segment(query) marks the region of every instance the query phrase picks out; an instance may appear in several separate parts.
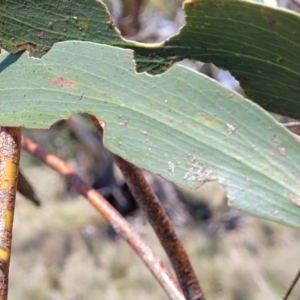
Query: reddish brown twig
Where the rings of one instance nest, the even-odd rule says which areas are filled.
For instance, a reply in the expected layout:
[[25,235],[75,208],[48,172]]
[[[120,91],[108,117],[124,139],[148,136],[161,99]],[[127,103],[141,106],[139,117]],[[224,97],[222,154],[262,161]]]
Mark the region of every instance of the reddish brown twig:
[[0,300],[6,300],[8,295],[8,281],[9,267],[11,252],[11,243],[13,223],[15,200],[17,185],[18,169],[20,156],[21,142],[21,131],[20,127],[1,127],[0,130]]
[[[114,154],[115,161],[121,170],[130,189],[135,199],[141,208],[145,213],[149,221],[159,238],[161,243],[169,257],[174,269],[184,294],[187,300],[205,300],[205,297],[201,289],[196,276],[190,262],[187,254],[181,242],[177,236],[174,228],[166,213],[152,190],[146,181],[141,170],[118,156]],[[103,130],[97,119],[93,115],[91,118],[93,122],[102,138]]]
[[283,298],[281,299],[283,300],[287,300],[293,289],[300,278],[300,269],[299,269],[296,275],[290,285]]
[[300,0],[292,0],[292,1],[296,6],[300,7]]
[[54,155],[49,153],[41,147],[29,139],[22,136],[22,146],[28,151],[64,176],[68,181],[72,185],[76,188],[77,192],[87,198],[90,203],[95,207],[120,235],[122,235],[151,271],[157,280],[166,292],[170,299],[175,300],[184,300],[184,297],[180,288],[177,283],[176,279],[172,276],[160,259],[156,257],[152,249],[147,246],[135,232],[128,222],[96,191],[79,177],[69,166],[69,165]]

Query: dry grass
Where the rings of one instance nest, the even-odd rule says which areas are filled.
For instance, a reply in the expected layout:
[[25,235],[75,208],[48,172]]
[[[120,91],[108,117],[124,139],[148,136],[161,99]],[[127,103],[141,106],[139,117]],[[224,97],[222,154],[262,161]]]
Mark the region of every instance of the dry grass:
[[[34,207],[19,196],[17,202],[14,230],[13,250],[10,275],[10,300],[28,299],[33,300],[76,300],[87,299],[91,300],[152,299],[168,299],[159,286],[152,278],[150,273],[127,245],[120,239],[113,241],[106,239],[104,235],[104,221],[84,199],[78,199],[62,201],[63,180],[46,167],[26,168],[26,173],[35,184],[38,194],[43,201],[43,205],[40,209]],[[200,228],[191,230],[181,236],[187,248],[208,299],[229,300],[244,300],[279,299],[300,266],[300,232],[247,216],[247,223],[245,227],[222,236],[211,236]],[[143,236],[161,257],[166,258],[151,230],[146,225],[134,224],[141,231]],[[298,300],[300,293],[300,283],[289,300]]]

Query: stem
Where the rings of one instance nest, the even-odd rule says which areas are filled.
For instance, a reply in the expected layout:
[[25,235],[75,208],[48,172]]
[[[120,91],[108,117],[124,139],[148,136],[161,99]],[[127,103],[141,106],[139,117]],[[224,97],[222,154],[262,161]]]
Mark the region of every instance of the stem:
[[54,155],[49,153],[40,146],[36,144],[28,138],[22,137],[22,146],[29,152],[44,162],[53,169],[57,171],[67,179],[69,183],[75,187],[78,193],[84,196],[103,216],[112,226],[130,245],[137,254],[143,261],[153,274],[156,279],[164,289],[171,300],[184,300],[184,298],[176,280],[161,261],[154,253],[151,248],[146,245],[130,225],[107,201],[107,200],[89,185],[85,182],[72,170],[68,164]]
[[8,282],[9,266],[11,253],[12,233],[14,212],[18,173],[18,167],[20,158],[21,138],[21,131],[20,127],[1,127],[0,130],[0,300],[6,300],[8,295]]
[[115,162],[121,170],[132,193],[137,202],[145,213],[149,221],[159,238],[162,245],[169,257],[185,296],[187,300],[205,300],[204,295],[199,285],[197,278],[191,265],[187,254],[181,242],[177,236],[174,228],[169,218],[151,188],[146,181],[142,172],[140,169],[126,161],[120,157],[115,155]]
[[283,300],[287,300],[293,289],[300,278],[300,269],[299,269],[296,275],[290,285],[283,298],[281,299]]
[[294,121],[292,122],[282,123],[284,126],[288,128],[293,127],[299,127],[300,126],[300,122],[298,121]]
[[[141,208],[145,213],[148,220],[152,226],[156,233],[172,264],[184,294],[187,300],[205,300],[205,297],[201,289],[194,271],[192,267],[185,249],[177,236],[174,228],[169,218],[151,188],[146,181],[141,170],[118,156],[114,154],[115,162],[121,170],[128,185],[135,199]],[[103,136],[103,129],[97,119],[93,116],[91,116],[92,121],[96,127],[101,137]]]

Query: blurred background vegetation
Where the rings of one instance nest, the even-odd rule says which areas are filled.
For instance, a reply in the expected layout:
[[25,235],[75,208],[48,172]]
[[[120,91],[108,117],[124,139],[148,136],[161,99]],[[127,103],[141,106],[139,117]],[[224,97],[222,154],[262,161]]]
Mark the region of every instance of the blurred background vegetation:
[[[26,153],[22,153],[21,169],[35,188],[37,196],[42,202],[41,207],[35,207],[18,193],[15,216],[13,246],[10,275],[10,292],[9,299],[53,300],[110,299],[168,299],[146,268],[122,239],[118,237],[91,205],[73,191],[60,176],[37,161]],[[208,299],[229,300],[242,300],[279,299],[286,289],[300,265],[300,232],[289,228],[248,216],[227,208],[225,190],[221,185],[208,183],[195,193],[184,190],[169,183],[149,173],[144,174],[157,194],[177,229],[178,233],[187,249]],[[129,221],[142,236],[167,263],[167,258],[152,230],[141,212],[137,210],[123,178],[85,116],[76,117],[56,124],[48,131],[42,130],[24,130],[23,133],[67,161],[96,189],[106,196],[109,200]],[[181,6],[183,0],[104,0],[115,24],[126,38],[149,43],[158,43],[177,33],[184,24],[184,12]],[[238,84],[227,71],[217,69],[214,65],[184,60],[185,65],[208,75],[228,86],[242,93]],[[300,300],[300,283],[289,299]],[[288,8],[297,8],[292,1],[285,0],[278,3]],[[270,0],[271,4],[276,4],[275,0]]]
[[[53,171],[43,166],[24,168],[25,174],[34,185],[43,205],[38,209],[19,195],[17,199],[13,238],[13,249],[10,273],[10,290],[9,299],[54,300],[66,300],[101,299],[105,300],[132,299],[167,299],[165,294],[139,259],[122,239],[109,235],[109,229],[102,218],[84,198],[65,195],[64,181]],[[242,222],[235,230],[225,231],[217,231],[213,229],[218,226],[218,215],[205,222],[192,226],[177,227],[177,231],[185,246],[208,299],[230,300],[265,299],[279,299],[299,267],[300,232],[289,228],[242,214]],[[129,221],[142,236],[167,263],[167,259],[155,235],[141,215],[129,217]],[[300,293],[299,284],[290,299],[298,300]]]

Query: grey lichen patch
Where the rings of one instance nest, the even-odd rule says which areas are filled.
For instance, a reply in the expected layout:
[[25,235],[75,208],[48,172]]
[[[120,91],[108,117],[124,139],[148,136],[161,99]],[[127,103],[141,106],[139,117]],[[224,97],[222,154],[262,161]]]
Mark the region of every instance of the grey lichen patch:
[[175,171],[175,167],[176,167],[174,163],[170,161],[168,161],[168,168],[167,168],[169,173],[174,173]]
[[185,173],[184,178],[185,180],[192,181],[203,182],[208,181],[217,180],[217,178],[213,171],[210,167],[204,165],[198,161],[194,159],[191,162],[191,166],[188,172]]
[[235,156],[234,159],[238,162],[242,162],[242,158],[239,156]]
[[272,139],[272,141],[275,146],[275,147],[279,147],[280,141],[279,143],[279,139],[276,135],[272,136],[271,141]]
[[235,124],[231,124],[227,123],[226,125],[227,127],[227,131],[228,135],[232,135],[236,129],[236,128]]
[[6,132],[4,131],[2,131],[0,135],[0,148],[2,149],[2,153],[3,157],[13,157],[14,149],[16,146],[16,144],[12,136]]

